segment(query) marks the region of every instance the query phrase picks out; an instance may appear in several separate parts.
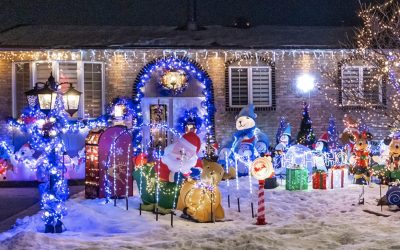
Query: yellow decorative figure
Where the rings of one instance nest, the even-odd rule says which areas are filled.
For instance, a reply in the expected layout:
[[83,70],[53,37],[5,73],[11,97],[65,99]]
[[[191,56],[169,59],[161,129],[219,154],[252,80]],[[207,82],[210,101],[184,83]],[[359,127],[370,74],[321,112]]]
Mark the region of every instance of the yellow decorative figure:
[[189,180],[183,183],[178,200],[177,209],[183,211],[184,215],[185,216],[198,222],[205,222],[220,221],[224,219],[224,211],[221,202],[221,194],[218,185],[224,174],[224,170],[222,166],[215,162],[203,160],[203,169],[200,180]]

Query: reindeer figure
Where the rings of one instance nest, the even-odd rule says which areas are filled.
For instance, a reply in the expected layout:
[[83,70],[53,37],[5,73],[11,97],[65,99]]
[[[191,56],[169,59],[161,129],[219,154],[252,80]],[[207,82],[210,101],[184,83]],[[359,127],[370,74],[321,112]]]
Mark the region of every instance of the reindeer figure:
[[353,153],[351,159],[352,171],[351,171],[354,175],[354,180],[356,184],[363,185],[369,183],[371,174],[369,170],[370,160],[370,152],[368,142],[372,139],[372,135],[370,133],[364,132],[360,134],[355,132],[353,134],[354,144]]

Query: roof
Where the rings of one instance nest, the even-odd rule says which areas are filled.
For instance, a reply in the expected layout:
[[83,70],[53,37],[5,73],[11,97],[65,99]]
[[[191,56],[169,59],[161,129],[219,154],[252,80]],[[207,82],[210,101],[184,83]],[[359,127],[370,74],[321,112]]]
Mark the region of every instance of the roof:
[[195,31],[179,30],[171,26],[92,26],[70,25],[25,25],[12,28],[0,32],[0,48],[5,49],[17,48],[22,49],[51,49],[118,48],[226,48],[283,49],[330,49],[343,48],[343,44],[354,36],[353,27],[315,26],[257,26],[246,29],[220,26],[205,26],[206,30]]

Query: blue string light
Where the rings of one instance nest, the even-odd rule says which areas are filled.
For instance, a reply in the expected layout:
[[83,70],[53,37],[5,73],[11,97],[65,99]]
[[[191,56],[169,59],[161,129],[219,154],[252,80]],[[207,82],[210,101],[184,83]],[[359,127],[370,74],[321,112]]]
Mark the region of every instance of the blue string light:
[[[211,80],[206,71],[195,61],[186,57],[163,57],[154,60],[146,65],[139,73],[136,79],[134,86],[133,94],[135,112],[134,123],[133,121],[134,126],[140,127],[143,123],[143,116],[141,108],[141,100],[144,96],[144,88],[151,78],[152,74],[158,69],[175,69],[184,71],[188,76],[192,77],[202,84],[205,89],[201,92],[204,96],[201,105],[205,109],[206,113],[203,119],[205,128],[207,134],[214,138],[213,124],[215,111],[213,89],[213,85]],[[134,155],[137,155],[142,152],[141,145],[142,135],[140,129],[133,131],[133,141]]]

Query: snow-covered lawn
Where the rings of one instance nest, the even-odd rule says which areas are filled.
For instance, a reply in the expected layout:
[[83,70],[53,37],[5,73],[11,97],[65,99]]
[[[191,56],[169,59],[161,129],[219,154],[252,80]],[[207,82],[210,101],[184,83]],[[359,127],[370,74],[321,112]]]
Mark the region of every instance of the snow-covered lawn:
[[[376,206],[376,201],[379,197],[379,186],[375,185],[365,188],[365,205],[358,205],[358,199],[362,186],[351,185],[343,189],[329,190],[317,190],[301,191],[285,191],[283,185],[274,190],[266,190],[267,226],[257,226],[251,216],[250,201],[254,201],[256,210],[256,196],[257,182],[253,180],[253,198],[249,194],[249,182],[247,176],[240,179],[240,190],[241,212],[237,212],[235,180],[230,182],[230,190],[223,181],[220,185],[224,198],[223,203],[228,221],[202,224],[181,219],[178,214],[174,220],[174,228],[170,227],[170,215],[160,216],[158,223],[153,213],[143,212],[141,217],[138,210],[140,198],[129,198],[129,211],[125,210],[125,200],[119,200],[117,208],[111,204],[104,204],[104,200],[85,200],[82,192],[66,202],[69,214],[63,220],[68,230],[61,234],[46,234],[42,233],[44,227],[39,214],[19,220],[14,228],[7,232],[0,234],[0,249],[117,249],[288,249],[400,249],[400,213],[390,212],[387,207],[383,207],[383,213],[391,216],[387,217],[378,216],[362,211],[365,209],[380,212],[380,207]],[[231,198],[231,209],[227,205],[227,195],[229,191]],[[383,195],[388,188],[383,187]]]

